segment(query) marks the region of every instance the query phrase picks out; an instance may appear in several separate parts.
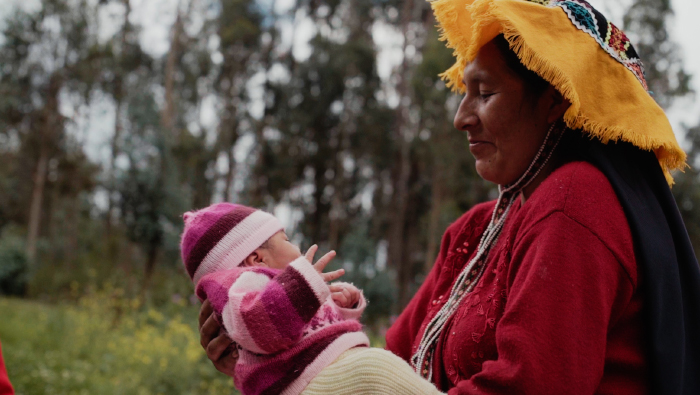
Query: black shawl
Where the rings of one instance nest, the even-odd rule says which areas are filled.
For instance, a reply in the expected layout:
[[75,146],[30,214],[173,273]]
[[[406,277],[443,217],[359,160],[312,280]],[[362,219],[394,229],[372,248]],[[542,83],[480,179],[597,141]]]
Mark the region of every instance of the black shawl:
[[590,140],[586,137],[574,137],[577,152],[603,172],[611,183],[624,210],[632,233],[645,303],[645,319],[649,343],[648,354],[653,394],[679,394],[700,395],[700,268],[678,208],[655,155],[624,142],[603,144],[597,140]]

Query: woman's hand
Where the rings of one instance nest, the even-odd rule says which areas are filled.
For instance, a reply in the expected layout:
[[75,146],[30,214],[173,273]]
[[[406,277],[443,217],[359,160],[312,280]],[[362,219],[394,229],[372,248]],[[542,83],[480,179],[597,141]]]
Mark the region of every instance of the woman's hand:
[[205,300],[199,312],[199,322],[200,340],[202,347],[206,350],[207,356],[212,362],[217,370],[229,376],[233,377],[236,363],[238,359],[238,352],[236,348],[236,344],[223,332],[213,313],[213,309],[209,301]]
[[327,273],[323,273],[323,271],[327,265],[336,255],[336,251],[331,251],[326,254],[322,257],[314,264],[313,261],[314,256],[318,249],[318,245],[313,244],[305,254],[305,258],[311,263],[312,263],[317,272],[320,274],[324,281],[328,282],[333,281],[345,274],[344,269],[340,269]]
[[345,283],[335,283],[329,285],[332,300],[340,307],[345,308],[355,308],[360,301],[361,293],[358,288],[351,284]]

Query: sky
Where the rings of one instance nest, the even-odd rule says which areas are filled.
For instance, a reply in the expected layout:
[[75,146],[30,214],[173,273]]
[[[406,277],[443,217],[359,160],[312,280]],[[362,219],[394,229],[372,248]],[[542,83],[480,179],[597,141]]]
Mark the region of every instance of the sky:
[[[132,9],[131,22],[142,27],[141,41],[146,51],[155,56],[162,56],[167,52],[169,44],[168,38],[178,0],[131,0]],[[697,15],[700,15],[700,0],[672,0],[675,16],[669,25],[671,37],[679,46],[686,71],[695,76],[691,83],[695,91],[700,92],[700,45],[696,40],[700,35],[700,25],[697,21]],[[78,121],[79,126],[84,130],[84,140],[88,155],[99,162],[109,154],[107,141],[113,132],[110,127],[114,115],[108,103],[98,103],[87,115],[88,120]],[[378,24],[373,27],[373,36],[378,49],[378,72],[381,78],[386,81],[394,68],[400,64],[402,36],[384,25]],[[683,125],[693,126],[700,123],[700,93],[677,101],[667,112],[679,140],[683,139]],[[302,15],[297,15],[297,25],[293,26],[289,22],[284,28],[289,33],[282,36],[288,37],[286,45],[292,46],[293,55],[302,60],[310,55],[310,49],[306,43],[315,33],[315,26]],[[621,26],[624,11],[632,0],[587,0],[617,26]],[[0,21],[9,15],[17,7],[30,10],[38,8],[39,0],[0,0]],[[119,19],[120,6],[116,6],[111,9],[106,9],[101,15],[101,36],[108,37],[119,27],[110,20]],[[266,8],[274,7],[275,12],[282,13],[292,8],[295,0],[259,0],[262,6]],[[215,123],[215,114],[210,111],[203,123],[208,124]]]

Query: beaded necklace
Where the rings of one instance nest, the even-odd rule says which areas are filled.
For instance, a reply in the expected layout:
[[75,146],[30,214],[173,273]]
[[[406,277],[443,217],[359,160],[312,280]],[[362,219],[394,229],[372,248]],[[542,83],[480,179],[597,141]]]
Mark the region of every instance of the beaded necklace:
[[484,270],[489,252],[496,242],[511,208],[521,191],[534,180],[551,157],[557,146],[567,126],[562,122],[555,122],[550,128],[539,150],[527,170],[517,181],[509,185],[499,186],[499,197],[498,202],[494,209],[490,222],[480,241],[475,255],[458,276],[452,288],[448,299],[432,320],[427,325],[417,351],[411,358],[411,364],[416,372],[428,380],[432,380],[434,352],[439,339],[449,319],[455,312],[466,295],[473,290]]

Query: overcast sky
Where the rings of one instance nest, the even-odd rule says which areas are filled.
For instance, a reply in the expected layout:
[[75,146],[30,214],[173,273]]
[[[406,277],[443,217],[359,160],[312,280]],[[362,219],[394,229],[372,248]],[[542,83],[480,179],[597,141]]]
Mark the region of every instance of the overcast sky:
[[[132,0],[132,10],[131,21],[143,28],[141,40],[144,48],[154,56],[162,56],[168,49],[168,37],[170,27],[174,20],[174,12],[179,0]],[[694,89],[700,93],[700,45],[697,40],[700,36],[700,25],[697,21],[697,17],[700,13],[700,0],[672,0],[675,17],[670,25],[671,38],[680,45],[686,71],[694,76],[692,83]],[[102,117],[101,122],[89,122],[83,126],[87,128],[85,138],[88,154],[95,159],[104,155],[107,141],[112,132],[108,125],[114,125],[107,120],[113,116],[107,107],[93,110],[92,116]],[[383,79],[387,78],[393,66],[400,63],[400,35],[387,31],[381,27],[376,27],[373,35],[380,50],[378,67],[380,75]],[[692,95],[678,102],[667,112],[680,141],[682,139],[681,124],[696,125],[700,122],[700,95]],[[621,26],[623,13],[631,0],[588,0],[592,5],[602,12],[616,25]],[[304,44],[313,35],[314,25],[303,20],[297,27],[295,36],[285,35],[293,46],[295,56],[303,58],[309,55],[309,48]],[[37,8],[38,0],[0,0],[0,19],[5,18],[16,7],[22,7],[29,10]],[[269,5],[274,1],[276,11],[283,12],[293,6],[295,0],[259,0]],[[113,33],[116,26],[109,21],[109,9],[103,14],[102,35],[106,37]]]

